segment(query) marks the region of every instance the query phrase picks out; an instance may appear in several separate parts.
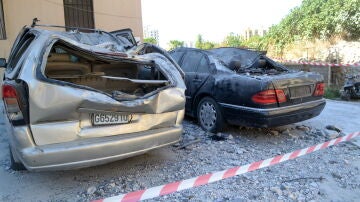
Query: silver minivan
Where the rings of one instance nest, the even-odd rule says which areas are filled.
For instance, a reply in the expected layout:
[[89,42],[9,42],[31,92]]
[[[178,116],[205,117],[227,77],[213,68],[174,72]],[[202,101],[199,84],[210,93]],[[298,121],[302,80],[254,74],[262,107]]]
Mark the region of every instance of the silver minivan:
[[79,168],[102,164],[144,153],[152,149],[176,143],[180,140],[182,132],[182,122],[184,114],[185,98],[184,94],[185,88],[184,75],[180,68],[164,50],[152,44],[145,44],[137,45],[130,29],[121,30],[109,33],[101,30],[94,30],[70,29],[70,31],[52,31],[46,28],[38,28],[33,26],[23,28],[19,34],[11,50],[8,62],[0,58],[0,66],[6,68],[2,88],[10,148],[11,168],[17,170],[25,168],[29,170],[58,170]]

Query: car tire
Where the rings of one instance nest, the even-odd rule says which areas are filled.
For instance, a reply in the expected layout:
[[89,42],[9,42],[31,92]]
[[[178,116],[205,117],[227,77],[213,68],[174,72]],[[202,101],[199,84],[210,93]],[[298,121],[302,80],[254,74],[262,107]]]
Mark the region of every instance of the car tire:
[[198,122],[202,128],[206,131],[214,133],[218,132],[222,130],[225,123],[224,122],[222,114],[219,106],[214,99],[213,99],[209,97],[204,97],[199,103],[197,107],[197,116]]
[[11,148],[11,146],[9,146],[10,162],[10,168],[13,170],[17,171],[26,170],[26,168],[20,161],[19,163],[16,157],[15,158]]

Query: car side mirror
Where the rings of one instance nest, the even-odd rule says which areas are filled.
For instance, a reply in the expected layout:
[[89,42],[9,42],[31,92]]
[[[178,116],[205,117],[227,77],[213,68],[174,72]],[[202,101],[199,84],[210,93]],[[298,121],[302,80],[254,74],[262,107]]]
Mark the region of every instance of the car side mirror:
[[6,59],[4,58],[0,58],[0,68],[6,68],[7,62],[6,64]]

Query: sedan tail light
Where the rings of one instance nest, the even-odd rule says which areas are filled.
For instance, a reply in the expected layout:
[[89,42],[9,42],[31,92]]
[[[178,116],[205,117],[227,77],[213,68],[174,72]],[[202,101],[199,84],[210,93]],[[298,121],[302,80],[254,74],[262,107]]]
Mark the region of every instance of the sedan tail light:
[[13,86],[5,84],[2,87],[3,98],[7,114],[9,119],[12,123],[21,121],[21,123],[24,119],[24,118],[19,105],[19,101],[16,89]]
[[314,94],[313,92],[313,96],[323,96],[324,94],[325,88],[325,84],[323,83],[317,83],[315,89]]
[[252,96],[252,101],[259,104],[269,104],[282,103],[287,101],[285,94],[283,90],[264,90],[266,91],[262,91]]

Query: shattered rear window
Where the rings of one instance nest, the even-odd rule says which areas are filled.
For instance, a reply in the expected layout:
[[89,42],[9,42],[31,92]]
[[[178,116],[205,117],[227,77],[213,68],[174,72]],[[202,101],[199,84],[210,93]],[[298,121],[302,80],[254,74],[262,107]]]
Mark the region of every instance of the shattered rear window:
[[237,60],[238,61],[242,64],[240,65],[245,68],[250,66],[255,63],[255,62],[260,56],[260,54],[254,51],[247,50],[243,49],[233,48],[219,48],[210,50],[208,50],[221,60],[227,65],[229,65],[231,61]]
[[136,99],[157,91],[169,86],[171,82],[168,79],[158,67],[155,63],[144,61],[130,60],[125,57],[121,57],[108,53],[102,53],[82,51],[78,49],[59,42],[55,43],[48,56],[45,68],[45,76],[50,79],[75,85],[79,87],[100,91],[111,96],[115,99],[120,101]]

